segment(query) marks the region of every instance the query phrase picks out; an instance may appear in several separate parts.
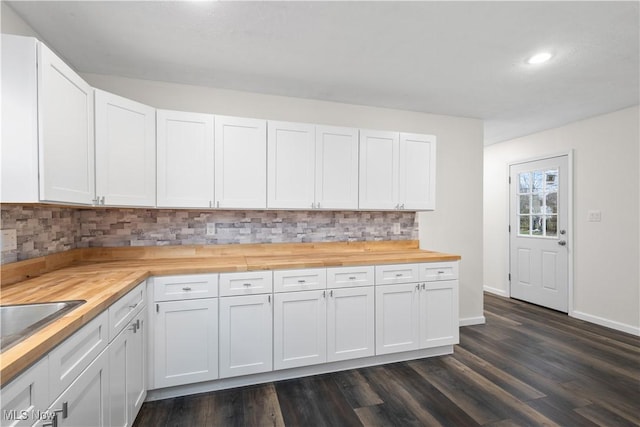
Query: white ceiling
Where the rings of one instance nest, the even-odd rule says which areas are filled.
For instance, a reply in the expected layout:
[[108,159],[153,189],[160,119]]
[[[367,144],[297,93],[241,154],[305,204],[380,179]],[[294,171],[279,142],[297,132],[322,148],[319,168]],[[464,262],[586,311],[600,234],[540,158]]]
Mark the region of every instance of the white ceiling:
[[[9,5],[79,72],[107,74],[282,95],[485,119],[485,143],[499,142],[639,103],[639,2],[283,2],[137,1],[113,2],[91,1],[11,1]],[[525,64],[526,56],[547,49],[555,55],[547,64],[533,66]]]

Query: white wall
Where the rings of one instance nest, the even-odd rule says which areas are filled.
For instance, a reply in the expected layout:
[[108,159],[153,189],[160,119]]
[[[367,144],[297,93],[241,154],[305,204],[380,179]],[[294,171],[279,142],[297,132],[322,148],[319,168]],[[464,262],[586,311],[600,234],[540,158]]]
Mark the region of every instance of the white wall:
[[38,33],[19,16],[15,12],[15,11],[3,1],[0,4],[0,29],[2,33],[26,36],[34,37],[38,37]]
[[437,156],[437,211],[419,214],[421,247],[462,255],[460,274],[460,316],[464,324],[483,322],[482,282],[482,172],[483,128],[480,120],[428,114],[355,105],[217,89],[211,88],[92,74],[83,75],[94,86],[160,108],[290,121],[295,121],[364,128],[434,134],[438,137]]
[[[640,335],[640,188],[639,109],[638,106],[577,122],[558,128],[486,147],[484,151],[484,283],[485,290],[508,296],[508,236],[506,229],[508,222],[508,164],[515,161],[573,150],[574,188],[574,246],[573,250],[574,270],[573,311],[569,313],[578,318]],[[602,222],[587,222],[587,211],[593,209],[602,211]]]

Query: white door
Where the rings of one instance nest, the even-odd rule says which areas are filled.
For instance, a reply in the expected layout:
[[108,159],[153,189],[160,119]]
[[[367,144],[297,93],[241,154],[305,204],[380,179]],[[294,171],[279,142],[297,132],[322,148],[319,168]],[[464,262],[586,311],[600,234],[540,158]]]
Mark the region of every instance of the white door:
[[326,290],[316,290],[314,291],[291,292],[275,294],[274,317],[274,369],[283,369],[322,363],[326,361]]
[[154,333],[155,387],[159,388],[210,380],[218,379],[218,298],[201,299],[156,303]]
[[267,153],[266,120],[221,116],[215,116],[215,196],[216,200],[215,207],[224,208],[266,208],[267,186]]
[[95,89],[95,132],[96,154],[96,195],[105,205],[142,206],[154,207],[156,190],[156,143],[155,108],[103,91]]
[[323,209],[358,209],[358,130],[351,128],[316,126],[315,181],[315,193],[316,207]]
[[205,114],[162,110],[157,110],[157,203],[158,207],[206,208],[213,207],[214,193],[214,115]]
[[273,367],[272,337],[273,333],[272,322],[272,294],[267,294],[220,298],[220,342],[219,346],[220,362],[220,378],[226,378],[230,377],[271,371]]
[[315,207],[314,189],[315,171],[315,125],[281,122],[268,121],[268,208],[311,209]]
[[360,130],[359,147],[359,209],[396,209],[398,205],[398,179],[399,157],[399,133],[393,132]]
[[57,426],[86,426],[105,427],[110,425],[108,410],[109,405],[108,370],[108,351],[103,351],[59,397],[50,407],[49,412],[56,412]]
[[444,280],[442,281],[426,282],[421,285],[420,296],[420,348],[426,348],[457,344],[459,340],[458,295],[458,280]]
[[327,310],[327,358],[329,362],[364,357],[373,356],[375,352],[374,343],[375,336],[374,331],[375,322],[374,315],[375,306],[374,299],[375,292],[373,286],[328,290],[329,296]]
[[41,42],[38,46],[39,59],[38,64],[38,101],[39,147],[40,199],[44,201],[53,201],[86,204],[92,204],[95,193],[93,110],[93,89],[77,74]]
[[400,133],[400,149],[399,154],[400,158],[399,171],[399,201],[401,209],[428,210],[435,210],[436,154],[436,136],[428,135]]
[[512,297],[564,312],[568,312],[568,253],[569,249],[568,222],[568,155],[518,164],[510,165],[510,293]]
[[404,284],[376,286],[376,355],[419,349],[419,284],[413,283]]

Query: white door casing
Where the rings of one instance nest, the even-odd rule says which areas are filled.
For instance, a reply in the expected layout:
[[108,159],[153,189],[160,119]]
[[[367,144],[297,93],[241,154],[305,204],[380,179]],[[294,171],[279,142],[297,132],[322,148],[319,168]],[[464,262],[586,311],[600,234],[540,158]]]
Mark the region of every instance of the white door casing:
[[568,312],[569,304],[569,253],[570,249],[569,228],[569,164],[567,155],[510,165],[510,293],[512,297],[564,312]]

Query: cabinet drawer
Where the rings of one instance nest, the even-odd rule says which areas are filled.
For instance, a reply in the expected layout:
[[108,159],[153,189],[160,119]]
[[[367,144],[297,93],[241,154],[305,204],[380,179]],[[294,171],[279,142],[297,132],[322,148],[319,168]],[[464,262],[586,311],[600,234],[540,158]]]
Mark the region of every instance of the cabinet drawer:
[[298,291],[309,290],[326,289],[326,268],[319,268],[317,269],[278,270],[274,271],[274,291],[277,292]]
[[397,284],[417,282],[419,281],[419,264],[391,264],[389,265],[379,265],[375,266],[375,281],[376,285]]
[[136,315],[145,304],[146,302],[146,282],[143,282],[109,307],[108,311],[109,317],[109,341],[113,340],[119,333]]
[[106,347],[108,343],[108,311],[105,311],[64,341],[57,347],[49,353],[49,401],[55,400],[80,374]]
[[160,301],[183,300],[205,298],[214,297],[218,296],[218,274],[195,274],[191,275],[181,275],[157,277],[153,278],[154,294],[154,301]]
[[433,281],[458,280],[458,262],[446,262],[444,263],[426,263],[420,264],[420,281],[425,281],[429,282]]
[[374,274],[375,270],[374,266],[357,266],[355,267],[343,267],[327,268],[327,288],[342,288],[349,287],[370,286],[374,284]]
[[252,272],[224,273],[220,273],[220,296],[252,295],[257,294],[271,293],[273,289],[273,279],[271,271],[250,271]]

